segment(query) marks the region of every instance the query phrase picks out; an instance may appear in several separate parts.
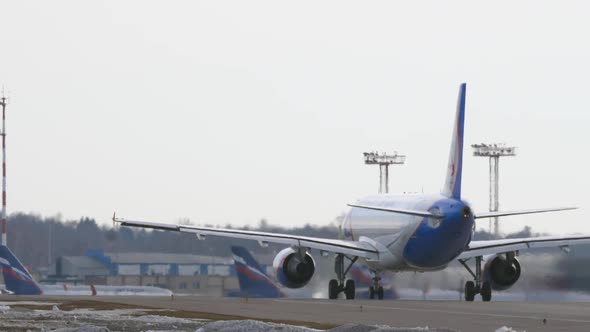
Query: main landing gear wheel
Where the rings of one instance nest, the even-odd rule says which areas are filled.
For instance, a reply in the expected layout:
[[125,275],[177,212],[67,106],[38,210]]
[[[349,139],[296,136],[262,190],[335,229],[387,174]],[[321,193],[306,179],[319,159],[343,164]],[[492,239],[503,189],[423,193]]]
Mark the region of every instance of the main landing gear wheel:
[[329,299],[337,299],[338,295],[340,290],[339,289],[338,281],[334,279],[331,279],[329,283]]
[[475,287],[475,283],[472,281],[467,281],[465,285],[464,293],[466,302],[467,301],[470,302],[474,301],[475,295],[476,294]]
[[492,292],[491,285],[489,282],[485,282],[482,284],[481,291],[481,295],[482,299],[484,302],[488,302],[491,301],[492,296]]
[[491,284],[487,281],[482,283],[482,270],[481,266],[482,262],[482,256],[476,256],[475,259],[475,274],[466,263],[467,260],[459,259],[459,261],[468,271],[474,278],[474,281],[467,281],[465,285],[465,300],[469,302],[474,301],[476,294],[480,294],[482,298],[482,301],[487,302],[491,301],[492,295],[492,291]]
[[347,300],[354,299],[355,297],[355,284],[354,280],[347,280],[346,283],[344,291],[345,292],[346,298]]
[[[358,257],[351,258],[342,254],[337,254],[335,261],[335,271],[337,276],[337,280],[335,279],[330,280],[329,285],[329,299],[337,299],[340,292],[344,292],[347,300],[355,299],[355,284],[353,280],[347,280],[345,284],[346,275],[349,271],[354,263],[357,261]],[[345,268],[345,258],[349,260],[349,265]]]
[[375,297],[375,290],[373,286],[370,286],[369,289],[369,297],[370,299],[374,299]]
[[383,300],[384,296],[384,290],[382,286],[380,286],[377,288],[377,292],[378,298],[379,300]]

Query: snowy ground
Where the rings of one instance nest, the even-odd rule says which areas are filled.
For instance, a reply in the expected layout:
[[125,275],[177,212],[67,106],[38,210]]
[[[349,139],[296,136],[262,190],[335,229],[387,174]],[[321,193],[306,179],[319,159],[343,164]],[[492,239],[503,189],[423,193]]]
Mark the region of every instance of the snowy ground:
[[[0,302],[0,331],[47,331],[59,329],[67,329],[62,332],[77,331],[86,326],[105,327],[101,330],[86,328],[80,330],[85,332],[96,331],[194,331],[206,323],[200,320],[168,317],[163,310],[161,315],[154,315],[152,309],[148,315],[143,310],[135,309],[102,310],[82,309],[77,309],[69,311],[63,311],[59,309],[59,304],[54,304],[51,310],[34,309],[34,305],[28,303],[22,307],[20,303],[8,302]],[[46,306],[46,303],[39,303],[39,306]]]
[[[71,310],[60,310],[60,303],[21,301],[14,302],[0,302],[0,331],[48,331],[71,332],[150,331],[156,332],[173,331],[218,332],[250,332],[254,331],[269,332],[310,332],[319,330],[296,326],[263,322],[252,320],[240,320],[214,321],[191,318],[182,318],[174,317],[174,311],[166,310],[129,309],[98,310],[86,308],[78,308]],[[427,329],[429,327],[405,328],[394,328],[387,326],[375,326],[351,324],[328,330],[332,332],[372,332],[427,331],[452,331],[448,330]]]

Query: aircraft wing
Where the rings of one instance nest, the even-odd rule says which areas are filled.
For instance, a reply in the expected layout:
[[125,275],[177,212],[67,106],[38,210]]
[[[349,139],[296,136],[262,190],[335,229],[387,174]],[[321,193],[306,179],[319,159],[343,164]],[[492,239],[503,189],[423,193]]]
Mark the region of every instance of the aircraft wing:
[[189,233],[195,234],[200,239],[204,239],[207,235],[243,239],[258,241],[262,246],[266,243],[275,243],[317,249],[323,251],[355,256],[371,259],[376,259],[378,256],[378,251],[368,243],[356,241],[349,241],[301,236],[285,234],[218,228],[180,225],[150,222],[127,220],[113,217],[113,221],[123,226],[135,227]]
[[550,247],[561,248],[566,248],[571,245],[584,244],[590,244],[590,235],[574,235],[570,236],[553,236],[529,238],[521,238],[494,240],[476,241],[470,242],[469,247],[456,259],[464,259],[474,257],[508,252],[528,249],[533,248],[546,248]]

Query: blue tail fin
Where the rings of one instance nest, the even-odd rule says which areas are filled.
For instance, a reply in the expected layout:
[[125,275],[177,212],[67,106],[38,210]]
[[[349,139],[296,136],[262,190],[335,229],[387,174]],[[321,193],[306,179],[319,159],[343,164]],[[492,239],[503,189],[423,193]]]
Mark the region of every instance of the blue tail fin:
[[3,245],[0,245],[0,264],[7,290],[17,295],[38,295],[42,294],[42,290],[27,270],[23,266],[20,262],[9,249],[9,248]]
[[450,151],[447,171],[445,185],[443,189],[443,195],[452,198],[460,199],[461,195],[462,166],[463,156],[464,121],[465,113],[466,82],[460,85],[455,122]]
[[265,274],[260,266],[257,262],[245,248],[236,246],[232,246],[231,249],[242,295],[252,297],[270,298],[285,297],[285,295],[275,283]]

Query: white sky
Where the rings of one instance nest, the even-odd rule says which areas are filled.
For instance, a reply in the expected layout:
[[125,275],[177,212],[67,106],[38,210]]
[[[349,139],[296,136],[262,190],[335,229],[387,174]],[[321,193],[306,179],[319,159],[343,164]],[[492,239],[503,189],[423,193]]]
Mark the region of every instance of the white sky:
[[[158,1],[0,1],[0,79],[10,98],[8,109],[8,211],[33,212],[48,216],[60,213],[66,218],[93,217],[106,224],[113,211],[126,218],[170,222],[186,217],[197,223],[254,225],[263,217],[276,224],[291,226],[307,223],[327,224],[345,209],[345,204],[378,189],[378,168],[363,165],[362,152],[370,150],[395,150],[408,155],[407,165],[392,169],[391,190],[438,192],[443,184],[458,87],[462,81],[468,82],[465,144],[495,141],[518,145],[519,157],[501,160],[501,210],[576,205],[582,210],[547,215],[506,218],[502,230],[514,231],[529,223],[535,230],[556,233],[590,232],[590,223],[583,217],[590,206],[588,198],[590,160],[586,151],[590,136],[590,55],[588,5],[585,1],[511,1],[490,3],[477,1],[357,1],[267,1]],[[472,158],[470,148],[464,161],[463,194],[478,211],[488,209],[488,160]]]

